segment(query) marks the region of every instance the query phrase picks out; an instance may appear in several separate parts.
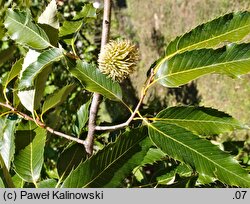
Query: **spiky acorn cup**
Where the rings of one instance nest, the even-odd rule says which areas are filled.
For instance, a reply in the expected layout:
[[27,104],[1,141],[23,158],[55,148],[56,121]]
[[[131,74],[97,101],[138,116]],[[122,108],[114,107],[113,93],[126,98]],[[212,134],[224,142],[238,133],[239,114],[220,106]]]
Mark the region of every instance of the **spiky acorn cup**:
[[99,62],[99,68],[101,72],[107,75],[113,79],[115,81],[121,82],[126,78],[134,71],[137,64],[139,60],[139,54],[138,50],[134,44],[127,40],[119,40],[115,41],[111,41],[107,44],[105,46],[103,50],[99,55],[98,64]]

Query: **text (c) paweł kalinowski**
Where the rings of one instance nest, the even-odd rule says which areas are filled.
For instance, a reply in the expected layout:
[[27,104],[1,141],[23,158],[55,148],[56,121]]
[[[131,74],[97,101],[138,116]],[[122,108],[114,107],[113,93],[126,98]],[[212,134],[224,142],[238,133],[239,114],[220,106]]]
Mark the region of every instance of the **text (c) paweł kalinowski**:
[[90,200],[94,199],[98,200],[99,199],[103,199],[104,197],[103,191],[85,192],[77,192],[63,191],[54,190],[52,191],[40,192],[36,192],[20,191],[20,199],[36,200],[37,199],[77,199],[87,199],[85,200],[92,199]]

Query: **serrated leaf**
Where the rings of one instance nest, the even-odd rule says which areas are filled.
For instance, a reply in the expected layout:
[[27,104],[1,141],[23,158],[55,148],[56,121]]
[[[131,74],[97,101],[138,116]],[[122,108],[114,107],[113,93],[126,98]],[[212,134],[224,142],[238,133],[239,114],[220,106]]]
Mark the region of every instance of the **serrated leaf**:
[[36,111],[39,107],[40,109],[40,103],[44,94],[44,90],[45,90],[46,83],[48,76],[50,73],[52,69],[52,65],[47,65],[42,71],[42,72],[38,74],[37,78],[36,78],[34,83],[35,85],[34,87],[35,89],[34,107]]
[[3,181],[1,177],[0,178],[0,188],[5,188],[4,182]]
[[82,162],[87,159],[87,154],[83,145],[79,144],[73,144],[64,150],[60,156],[57,163],[57,169],[58,173],[61,178],[64,178],[69,175],[70,172],[74,169]]
[[55,0],[51,0],[51,1],[44,11],[38,19],[39,26],[45,31],[49,39],[51,44],[56,47],[58,42],[59,26],[59,21],[57,15],[57,7],[56,2]]
[[67,98],[67,97],[71,92],[75,86],[72,84],[71,84],[64,86],[62,89],[57,92],[56,92],[53,94],[48,96],[45,101],[42,108],[42,115],[49,110],[59,105],[64,102]]
[[207,49],[195,50],[176,55],[170,59],[163,62],[160,66],[156,74],[156,81],[164,86],[169,87],[177,87],[181,85],[185,84],[201,76],[212,73],[225,74],[232,77],[237,77],[250,71],[250,44],[241,44],[237,45],[231,45],[215,50],[211,49]]
[[64,21],[62,26],[60,27],[59,32],[59,37],[62,37],[68,39],[69,37],[69,39],[73,38],[69,35],[73,35],[79,31],[83,24],[84,23],[86,22],[86,19],[95,18],[96,18],[96,8],[94,8],[92,4],[85,4],[80,12],[77,12],[75,16],[72,21]]
[[14,143],[15,135],[15,129],[17,121],[16,119],[6,118],[6,117],[4,118],[0,118],[0,130],[1,128],[0,137],[0,154],[1,154],[4,161],[5,165],[8,170],[10,169],[11,163],[13,159],[15,151],[15,141]]
[[242,124],[231,116],[225,113],[215,109],[211,108],[204,107],[184,106],[178,106],[174,107],[167,108],[158,113],[153,120],[166,124],[175,124],[183,127],[198,134],[203,135],[213,135],[231,131],[238,129],[243,129],[248,127]]
[[219,180],[229,185],[232,185],[244,187],[250,187],[250,176],[246,170],[242,168],[234,158],[227,153],[220,150],[217,146],[213,145],[207,140],[203,139],[189,131],[181,127],[171,124],[166,124],[159,122],[155,122],[148,125],[150,137],[157,147],[167,154],[171,157],[175,159],[185,163],[189,165],[194,169],[201,175],[206,175]]
[[167,56],[172,56],[175,54],[184,52],[190,50],[205,48],[212,48],[216,46],[221,43],[230,43],[237,42],[241,40],[250,33],[250,12],[246,11],[239,11],[241,12],[230,13],[215,19],[209,22],[200,25],[188,32],[172,41],[167,48],[166,53]]
[[116,82],[113,81],[105,75],[100,72],[95,66],[87,63],[80,60],[77,60],[77,65],[72,68],[70,67],[69,71],[71,72],[73,76],[77,78],[83,85],[85,89],[91,92],[95,92],[99,93],[108,98],[112,100],[122,100],[122,91],[120,85]]
[[82,105],[81,106],[77,111],[77,134],[80,135],[82,130],[86,124],[88,120],[89,112],[89,107],[91,103],[91,100],[88,101],[88,102]]
[[[33,113],[34,110],[37,110],[40,106],[40,102],[42,98],[45,85],[48,75],[49,74],[51,69],[49,65],[44,68],[44,70],[40,73],[39,73],[35,82],[34,86],[33,86],[26,90],[19,90],[17,94],[23,106],[28,110]],[[30,64],[35,63],[35,62],[40,54],[39,52],[30,49],[26,55],[23,63],[22,70],[20,76],[22,79],[22,75],[29,66]]]
[[169,172],[163,175],[157,177],[156,179],[158,183],[158,184],[162,184],[167,185],[172,184],[174,181],[177,173],[179,176],[183,176],[187,177],[191,176],[192,172],[192,171],[188,166],[184,164],[181,164],[179,165],[175,168]]
[[60,26],[59,33],[59,37],[62,37],[70,35],[75,33],[79,31],[83,23],[82,20],[77,20],[79,21],[64,21],[63,25],[62,26],[61,28]]
[[[22,91],[18,91],[18,93],[17,94],[20,100],[20,101],[24,107],[28,110],[33,113],[33,109],[34,110],[39,107],[35,107],[35,89],[33,88],[31,89]],[[21,75],[29,65],[36,61],[40,53],[34,50],[30,49],[27,53],[23,61],[22,69],[21,71]]]
[[24,184],[25,183],[23,179],[21,178],[16,174],[12,177],[12,179],[14,184],[16,188],[23,188]]
[[55,188],[57,184],[57,181],[54,179],[48,179],[41,181],[37,184],[38,188]]
[[43,12],[39,17],[38,19],[38,23],[42,24],[46,24],[51,26],[52,27],[56,29],[59,29],[59,21],[57,15],[57,5],[55,0],[51,0],[51,1]]
[[162,158],[163,158],[167,155],[163,152],[161,152],[163,151],[157,148],[150,148],[149,151],[148,151],[140,165],[143,166],[147,164],[153,165],[156,162],[162,160]]
[[9,73],[8,74],[7,78],[4,84],[5,87],[7,87],[7,86],[10,82],[11,81],[16,77],[17,77],[20,72],[21,72],[22,66],[24,59],[22,58],[18,60],[12,67]]
[[134,168],[140,164],[151,144],[148,139],[147,134],[145,127],[141,127],[143,128],[134,129],[121,135],[114,143],[110,144],[93,156],[80,165],[67,177],[62,186],[63,188],[72,187],[76,188],[87,187],[114,187],[119,186],[121,182]]
[[26,12],[17,10],[8,9],[6,13],[6,18],[4,24],[7,30],[7,33],[10,35],[11,39],[16,41],[20,43],[26,44],[32,48],[37,49],[44,49],[50,46],[49,39],[44,30],[34,23],[30,13],[28,10]]
[[57,48],[52,48],[50,49],[45,51],[41,53],[33,63],[29,64],[29,66],[25,68],[25,69],[22,73],[22,74],[19,85],[19,89],[29,88],[30,87],[34,85],[34,80],[37,78],[38,74],[42,72],[47,66],[56,61],[60,60],[63,56],[63,54],[61,50]]
[[85,4],[82,8],[82,10],[75,15],[73,19],[73,20],[77,20],[85,18],[95,18],[97,17],[96,12],[97,9],[92,5],[94,4]]
[[43,129],[39,127],[37,127],[33,129],[31,122],[30,121],[27,125],[27,129],[30,133],[25,135],[29,140],[29,144],[23,149],[18,152],[14,159],[14,168],[16,173],[24,180],[28,182],[32,182],[35,183],[39,179],[41,170],[43,165],[43,160],[44,160],[43,156],[46,138],[46,130]]
[[20,100],[20,101],[24,107],[28,110],[33,113],[34,109],[35,111],[36,109],[34,106],[35,90],[33,89],[31,90],[27,90],[18,92],[18,96]]

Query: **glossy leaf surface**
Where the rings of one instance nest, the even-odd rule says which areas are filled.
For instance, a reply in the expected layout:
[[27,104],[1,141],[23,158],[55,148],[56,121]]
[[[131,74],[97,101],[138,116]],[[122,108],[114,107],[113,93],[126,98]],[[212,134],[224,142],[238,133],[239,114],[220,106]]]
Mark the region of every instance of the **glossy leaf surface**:
[[60,60],[63,56],[63,54],[61,50],[57,48],[52,48],[50,49],[45,51],[38,56],[36,60],[27,67],[25,69],[22,74],[19,85],[19,89],[29,88],[30,87],[34,85],[34,81],[38,75],[40,73],[49,65],[54,62]]
[[23,138],[23,140],[27,140],[28,142],[27,146],[26,146],[18,152],[14,159],[14,165],[16,173],[24,180],[28,182],[32,182],[35,183],[39,179],[44,160],[43,156],[46,138],[46,130],[43,129],[37,126],[30,122],[29,122],[21,129],[18,130],[21,131],[25,131],[26,134],[19,135],[25,138]]
[[236,129],[241,129],[248,128],[247,126],[242,124],[231,116],[223,112],[219,111],[215,109],[205,107],[183,106],[171,107],[163,110],[157,114],[154,120],[165,124],[175,124],[183,127],[195,132],[196,133],[202,135],[213,135],[222,133],[232,131]]
[[144,126],[144,128],[135,129],[125,133],[118,138],[115,143],[110,144],[86,161],[78,166],[66,179],[62,186],[63,188],[70,187],[75,187],[79,188],[84,187],[116,187],[120,185],[122,180],[137,166],[141,163],[151,144],[147,137],[147,132]]
[[241,40],[250,33],[250,12],[246,11],[240,11],[242,12],[230,13],[225,15],[217,18],[209,22],[200,25],[193,29],[189,32],[183,35],[178,37],[169,44],[166,51],[166,55],[169,56],[177,53],[181,53],[190,50],[205,48],[212,48],[222,43],[230,43],[237,42]]
[[32,48],[35,49],[44,49],[50,46],[49,38],[48,37],[43,29],[41,28],[36,24],[35,24],[29,11],[23,11],[8,9],[6,13],[6,18],[4,24],[7,30],[7,33],[10,35],[11,39],[20,43],[26,44]]
[[105,75],[103,74],[94,66],[85,62],[78,60],[77,63],[76,67],[75,67],[69,70],[72,74],[74,76],[79,80],[88,91],[95,92],[99,93],[108,98],[112,100],[121,100],[122,98],[122,93],[120,85],[116,82],[113,81]]
[[189,51],[184,53],[175,55],[175,56],[168,60],[166,60],[162,63],[157,71],[156,76],[156,81],[164,86],[169,87],[177,87],[185,84],[195,79],[207,74],[216,73],[221,74],[225,74],[232,77],[238,77],[249,72],[250,70],[250,44],[241,44],[237,45],[229,45],[225,47],[215,50],[211,49],[205,49]]
[[212,178],[217,179],[229,185],[232,185],[246,187],[250,187],[250,176],[246,170],[242,168],[234,158],[227,153],[222,151],[216,146],[212,144],[207,140],[203,139],[189,131],[181,127],[171,124],[165,124],[160,122],[156,122],[149,125],[149,133],[150,137],[155,144],[159,148],[168,155],[173,158],[189,165],[199,173],[199,174],[208,176]]
[[65,86],[60,90],[58,91],[53,94],[48,96],[45,101],[42,108],[42,115],[49,110],[61,104],[66,100],[68,95],[70,94],[74,87],[74,85],[72,84],[70,84]]

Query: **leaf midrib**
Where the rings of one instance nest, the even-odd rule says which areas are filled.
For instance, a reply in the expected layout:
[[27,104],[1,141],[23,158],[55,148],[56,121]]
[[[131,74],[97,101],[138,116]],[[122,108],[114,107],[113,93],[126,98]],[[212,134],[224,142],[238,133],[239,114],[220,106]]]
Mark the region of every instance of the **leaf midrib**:
[[245,182],[249,182],[249,181],[242,178],[233,172],[232,172],[216,163],[212,160],[199,152],[196,150],[177,140],[161,131],[151,124],[149,123],[146,124],[149,126],[160,133],[161,134],[172,140],[177,143],[178,143],[183,146],[187,148],[196,153],[205,159],[206,159],[212,163],[216,166],[235,176],[241,180]]
[[[32,74],[27,77],[24,77],[24,75],[23,73],[23,78],[25,78],[27,79],[21,79],[22,82],[22,80],[26,81],[31,79],[29,78],[32,78],[39,74],[42,69],[51,63],[53,63],[53,62],[58,60],[64,56],[63,54],[59,56],[58,56],[55,58],[54,58],[47,63],[42,65],[38,71],[37,73],[37,70]],[[34,65],[33,64],[32,62],[32,64],[28,66],[25,70],[28,70],[29,67]],[[33,62],[36,63],[38,62]]]
[[[77,151],[75,151],[73,155],[71,160],[70,161],[67,165],[64,172],[62,174],[60,178],[58,179],[61,180],[62,180],[68,170],[74,159],[77,153]],[[72,170],[74,168],[73,166]]]
[[54,92],[51,96],[50,94],[51,97],[46,100],[45,101],[42,107],[42,110],[41,117],[49,110],[54,107],[61,103],[63,96],[65,96],[65,92],[66,93],[69,91],[66,89],[70,89],[73,84],[68,84],[70,85],[65,86],[60,90],[56,93],[58,93],[64,89],[65,89],[63,94],[60,95],[59,100],[57,100],[57,97],[54,101],[58,101],[55,103],[53,101],[52,99],[55,93]]
[[[201,41],[195,44],[193,44],[184,48],[177,50],[173,53],[164,57],[159,63],[156,67],[155,69],[155,73],[156,73],[161,65],[167,60],[171,58],[177,54],[179,54],[189,50],[193,47],[195,47],[200,44],[203,44],[204,42],[208,42],[220,37],[225,36],[229,34],[240,30],[244,28],[250,26],[248,25],[241,27],[230,31],[218,36]],[[179,41],[184,37],[182,36],[178,41],[177,45],[178,43],[179,45]],[[197,49],[203,49],[201,48],[203,47],[199,48]]]
[[[170,58],[168,57],[173,56],[175,55],[183,52],[189,50],[193,49],[193,47],[195,47],[201,44],[206,43],[210,41],[212,41],[218,38],[222,38],[220,37],[228,35],[231,33],[236,32],[238,31],[246,28],[250,26],[249,25],[245,25],[245,26],[232,30],[221,35],[216,36],[205,40],[199,42],[195,44],[193,44],[184,48],[178,50],[171,54],[166,57]],[[179,45],[179,41],[183,38],[181,37],[178,41],[177,45],[178,43]]]
[[[196,68],[198,67],[196,67],[189,69],[185,69],[185,70],[172,73],[169,73],[160,77],[155,80],[156,81],[158,81],[167,77],[171,77],[175,75],[191,72],[204,69],[209,68],[218,67],[216,66],[221,66],[234,63],[248,61],[250,60],[250,58],[247,58],[243,59],[237,60],[226,62],[220,63],[204,66]],[[207,73],[206,73],[204,74],[209,74]],[[203,73],[202,75],[204,75]]]
[[151,120],[156,121],[172,121],[187,122],[191,122],[206,123],[218,123],[228,125],[236,125],[240,127],[241,127],[241,125],[233,123],[221,121],[206,120],[202,120],[188,119],[184,119],[186,118],[182,119],[166,118],[154,118]]
[[17,21],[13,18],[9,16],[7,17],[12,20],[18,24],[22,26],[20,27],[24,27],[22,28],[25,29],[27,28],[29,30],[41,39],[42,39],[42,41],[46,43],[48,46],[53,46],[51,44],[42,37],[39,35],[33,30],[27,26],[25,26],[21,23],[18,21]]
[[[120,98],[112,92],[107,89],[106,88],[95,81],[81,70],[79,69],[78,69],[81,73],[87,77],[91,82],[92,80],[92,83],[96,84],[110,94],[115,98],[119,99],[119,101],[122,101],[121,98]],[[96,70],[95,71],[96,73]]]

